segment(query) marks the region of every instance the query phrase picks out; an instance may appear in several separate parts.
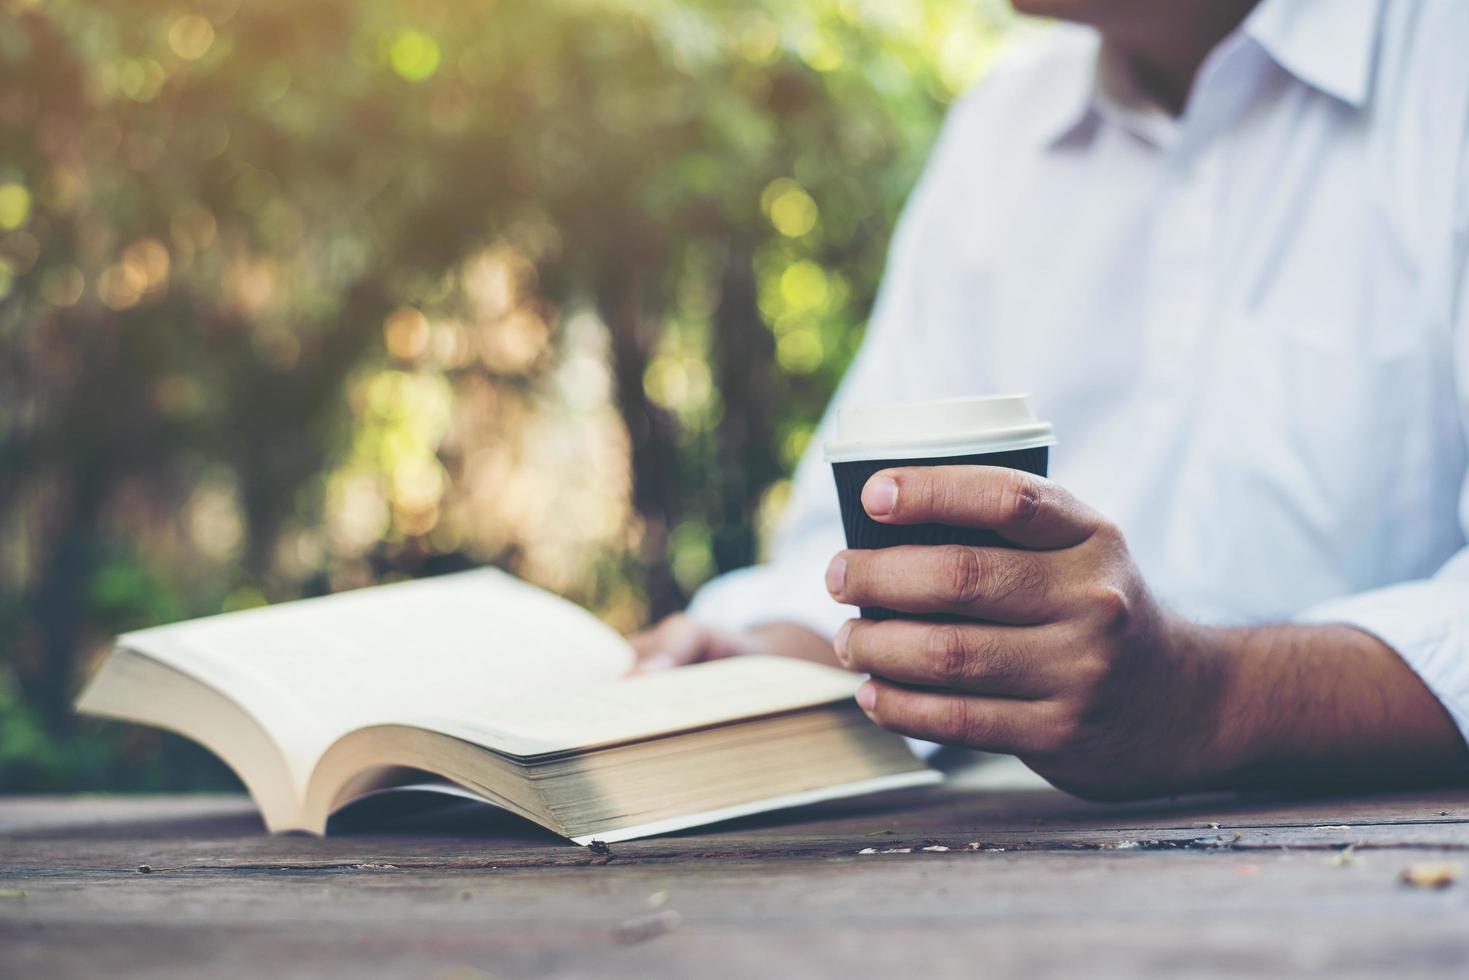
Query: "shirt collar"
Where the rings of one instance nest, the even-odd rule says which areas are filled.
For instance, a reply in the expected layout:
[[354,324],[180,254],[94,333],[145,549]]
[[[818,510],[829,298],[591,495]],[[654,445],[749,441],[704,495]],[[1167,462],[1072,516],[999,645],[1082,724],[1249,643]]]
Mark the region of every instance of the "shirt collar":
[[1376,57],[1378,33],[1384,0],[1264,0],[1251,14],[1244,25],[1245,33],[1259,44],[1282,67],[1299,80],[1360,110],[1368,103]]
[[[1368,102],[1375,63],[1380,19],[1385,0],[1263,0],[1247,18],[1239,31],[1261,47],[1276,64],[1300,81],[1357,109],[1363,108]],[[1073,46],[1073,57],[1068,60],[1069,73],[1054,80],[1052,110],[1037,120],[1041,137],[1049,145],[1056,145],[1095,119],[1100,98],[1100,68],[1103,54],[1100,39],[1092,30],[1069,28],[1073,35],[1064,42]]]

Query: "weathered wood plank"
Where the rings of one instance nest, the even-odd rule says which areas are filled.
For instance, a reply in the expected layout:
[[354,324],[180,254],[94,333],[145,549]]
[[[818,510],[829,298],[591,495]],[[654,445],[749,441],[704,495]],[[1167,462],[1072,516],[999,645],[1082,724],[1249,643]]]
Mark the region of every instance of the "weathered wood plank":
[[804,862],[844,859],[869,848],[880,851],[907,848],[920,855],[925,847],[943,848],[954,854],[1029,852],[1144,850],[1183,850],[1246,853],[1280,849],[1330,851],[1352,846],[1358,851],[1432,849],[1469,860],[1469,825],[1410,825],[1405,824],[1308,827],[1174,830],[1147,828],[1063,833],[1046,829],[955,834],[939,830],[922,836],[879,833],[870,836],[836,835],[815,831],[800,839],[733,836],[722,840],[712,836],[613,845],[610,857],[553,842],[532,839],[523,842],[467,837],[420,838],[370,835],[331,839],[238,837],[203,832],[176,839],[141,838],[79,841],[53,838],[0,840],[0,875],[40,877],[131,872],[144,865],[155,875],[257,874],[353,871],[364,865],[390,864],[401,870],[468,872],[487,869],[577,867],[607,864],[713,864],[750,860]]
[[[1011,850],[1099,850],[1123,844],[1214,849],[1277,847],[1434,847],[1450,850],[1469,849],[1469,791],[1364,798],[1279,801],[1200,800],[1115,807],[1084,803],[1051,791],[976,793],[922,790],[773,814],[683,834],[614,845],[613,854],[618,861],[711,861],[759,856],[814,860],[842,856],[868,846],[890,847],[938,845],[960,850],[972,843]],[[217,798],[176,820],[156,798],[137,801],[138,820],[128,821],[123,801],[78,801],[74,810],[61,800],[43,806],[0,803],[0,867],[126,870],[137,866],[211,868],[345,866],[372,862],[442,868],[600,863],[603,859],[518,819],[481,807],[418,823],[405,833],[355,833],[319,839],[296,835],[267,837],[246,803]],[[97,810],[90,824],[76,811]],[[24,822],[10,813],[11,808],[26,810]]]
[[[1469,876],[1469,791],[1328,800],[1204,800],[1103,808],[1049,792],[979,793],[931,791],[772,815],[679,836],[614,845],[609,859],[566,844],[509,817],[463,816],[400,834],[377,831],[323,839],[266,836],[241,800],[0,800],[0,957],[5,975],[190,977],[362,975],[452,977],[701,975],[920,976],[1094,975],[1469,976],[1469,879],[1438,892],[1412,889],[1397,880],[1408,863],[1458,861]],[[950,851],[922,851],[931,839]]]
[[254,806],[241,794],[205,794],[37,796],[0,797],[0,836],[22,833],[69,832],[85,828],[89,831],[120,824],[132,827],[134,833],[155,832],[179,821],[192,823],[202,818],[229,817],[253,819],[256,827],[260,826]]
[[820,976],[1026,974],[1086,969],[1095,975],[1203,974],[1249,969],[1275,975],[1453,974],[1466,966],[1465,924],[1469,909],[1462,892],[1415,892],[1395,882],[1400,862],[1434,858],[1433,852],[1411,852],[1336,866],[1325,855],[1272,852],[1244,859],[1232,854],[1140,852],[855,858],[816,864],[752,861],[714,872],[708,866],[636,865],[445,874],[383,869],[350,873],[218,877],[121,875],[25,881],[28,896],[0,908],[0,946],[17,975],[199,975],[258,975],[297,976],[330,970],[371,976],[434,975],[462,965],[497,975],[759,975],[774,966],[783,974]]
[[[723,824],[718,831],[796,828],[817,822],[834,827],[856,827],[869,820],[914,827],[938,820],[945,825],[982,823],[1002,830],[1035,825],[1099,829],[1123,827],[1189,828],[1227,821],[1236,826],[1286,826],[1331,823],[1404,823],[1469,821],[1469,787],[1424,792],[1332,797],[1245,797],[1221,794],[1122,804],[1091,803],[1048,789],[971,792],[936,787],[851,800],[835,801]],[[0,797],[0,835],[33,834],[89,828],[88,833],[115,826],[130,827],[129,834],[167,832],[173,822],[219,817],[250,817],[255,813],[246,798],[235,794],[161,796]],[[518,826],[488,815],[480,821],[488,826]]]

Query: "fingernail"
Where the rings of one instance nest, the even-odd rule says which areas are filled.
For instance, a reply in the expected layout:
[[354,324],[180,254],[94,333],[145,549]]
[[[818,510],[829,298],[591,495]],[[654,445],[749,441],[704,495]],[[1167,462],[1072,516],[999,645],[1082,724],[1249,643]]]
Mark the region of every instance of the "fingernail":
[[839,662],[844,666],[850,666],[847,650],[848,639],[854,625],[853,621],[849,620],[840,627],[833,640],[834,652]]
[[871,681],[864,681],[855,694],[855,699],[860,708],[866,712],[870,713],[874,708],[876,697],[876,692],[875,687]]
[[653,672],[671,669],[678,665],[674,657],[667,655],[657,655],[644,660],[638,665],[638,669],[644,672]]
[[838,557],[831,562],[826,574],[826,585],[830,593],[834,596],[840,596],[843,590],[847,563],[844,558]]
[[869,515],[876,517],[889,515],[895,509],[898,492],[897,483],[889,477],[879,476],[869,480],[864,487],[861,498],[865,509]]

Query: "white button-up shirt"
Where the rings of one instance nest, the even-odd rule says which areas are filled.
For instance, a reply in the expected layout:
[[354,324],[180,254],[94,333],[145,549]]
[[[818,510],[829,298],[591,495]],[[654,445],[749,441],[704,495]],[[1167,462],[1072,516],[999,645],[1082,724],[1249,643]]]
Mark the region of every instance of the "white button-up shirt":
[[[1469,483],[1469,3],[1464,0],[1266,0],[1203,63],[1181,118],[1148,108],[1089,29],[1058,26],[1009,59],[955,106],[895,236],[884,284],[862,348],[833,404],[1027,391],[1057,430],[1050,476],[1120,526],[1154,594],[1181,614],[1215,624],[1334,620],[1359,626],[1396,649],[1469,733]],[[829,634],[855,610],[835,604],[823,588],[824,567],[844,543],[832,477],[819,452],[834,413],[829,410],[796,474],[791,502],[766,564],[720,577],[696,595],[692,616],[729,629],[790,620]]]

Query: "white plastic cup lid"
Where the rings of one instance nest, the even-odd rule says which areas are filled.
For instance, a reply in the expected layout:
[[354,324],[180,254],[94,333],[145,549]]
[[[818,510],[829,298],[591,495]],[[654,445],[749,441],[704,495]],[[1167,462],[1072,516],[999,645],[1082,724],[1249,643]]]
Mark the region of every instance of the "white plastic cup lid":
[[1028,394],[1011,394],[886,404],[856,404],[839,409],[832,438],[823,445],[826,460],[833,463],[869,459],[908,459],[1008,452],[1054,445],[1054,426],[1037,418]]

